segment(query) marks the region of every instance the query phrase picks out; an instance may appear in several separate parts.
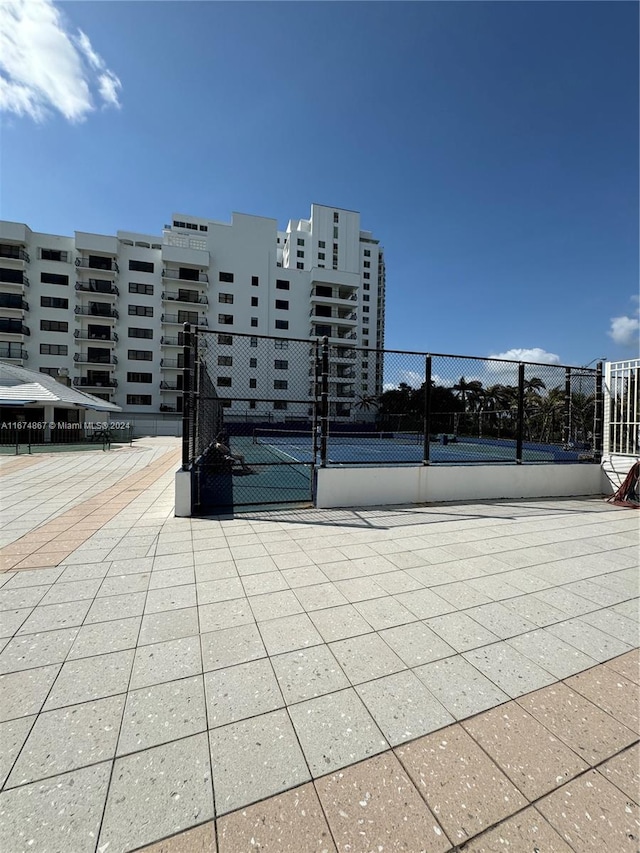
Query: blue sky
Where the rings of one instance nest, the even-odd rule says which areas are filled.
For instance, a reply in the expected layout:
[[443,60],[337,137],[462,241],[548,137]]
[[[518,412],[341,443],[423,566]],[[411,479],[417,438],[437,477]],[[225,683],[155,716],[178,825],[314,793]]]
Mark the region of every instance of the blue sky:
[[70,235],[76,229],[110,234],[121,228],[157,234],[174,211],[229,221],[232,210],[277,218],[283,228],[289,218],[307,218],[312,201],[362,211],[362,227],[373,231],[385,247],[387,267],[387,347],[479,355],[538,349],[543,360],[583,364],[603,355],[613,360],[637,354],[638,318],[638,4],[622,2],[321,2],[80,2],[51,4],[48,0],[11,0],[0,16],[0,75],[4,78],[1,215],[44,231]]

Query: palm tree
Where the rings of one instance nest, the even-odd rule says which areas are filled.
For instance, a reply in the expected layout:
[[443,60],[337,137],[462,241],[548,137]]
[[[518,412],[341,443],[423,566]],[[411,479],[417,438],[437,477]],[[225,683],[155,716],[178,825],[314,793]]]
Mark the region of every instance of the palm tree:
[[473,406],[479,401],[483,393],[482,382],[478,380],[472,380],[467,382],[463,375],[457,384],[453,386],[453,389],[464,404],[466,409],[469,403],[469,410],[473,410]]

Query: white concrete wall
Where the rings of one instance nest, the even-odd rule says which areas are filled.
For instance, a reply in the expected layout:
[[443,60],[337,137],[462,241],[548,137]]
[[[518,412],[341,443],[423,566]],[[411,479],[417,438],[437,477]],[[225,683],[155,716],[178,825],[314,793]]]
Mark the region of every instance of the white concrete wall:
[[176,517],[189,517],[192,515],[191,486],[191,472],[187,471],[179,470],[175,474],[175,504],[174,513]]
[[495,499],[552,497],[602,494],[602,473],[599,465],[576,464],[572,465],[439,466],[396,468],[328,468],[318,470],[316,507],[320,508]]

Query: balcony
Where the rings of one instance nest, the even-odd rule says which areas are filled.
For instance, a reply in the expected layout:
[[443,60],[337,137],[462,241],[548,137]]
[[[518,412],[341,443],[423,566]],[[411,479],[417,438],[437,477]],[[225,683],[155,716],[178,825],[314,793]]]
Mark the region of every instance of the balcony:
[[191,293],[187,291],[181,291],[177,292],[162,292],[162,301],[176,302],[190,304],[208,304],[208,297],[195,292]]
[[184,323],[188,322],[193,325],[202,326],[208,326],[208,320],[202,315],[198,315],[197,321],[192,318],[184,317],[179,315],[167,314],[162,314],[161,321],[164,324],[173,324],[182,326]]
[[166,268],[162,270],[162,277],[167,280],[176,281],[187,282],[191,284],[207,284],[209,280],[207,273],[195,270],[190,270],[185,268],[177,269],[172,269]]
[[356,302],[358,298],[357,292],[352,287],[332,287],[328,285],[316,285],[311,288],[310,297],[313,302],[333,302],[340,304],[347,302]]
[[86,257],[78,257],[75,262],[75,266],[80,269],[91,269],[98,270],[103,273],[113,274],[114,275],[119,272],[119,268],[115,259],[98,256],[90,256]]
[[176,337],[174,336],[162,336],[160,342],[161,346],[174,347],[183,347],[184,345],[182,337],[184,336],[180,335]]
[[334,396],[338,398],[346,398],[351,399],[355,398],[355,392],[353,391],[337,391]]
[[111,282],[106,280],[94,279],[89,279],[86,281],[77,281],[75,285],[75,290],[84,293],[95,293],[107,296],[119,296],[119,288]]
[[311,325],[309,333],[310,337],[323,337],[326,335],[332,341],[339,341],[346,340],[353,341],[357,339],[357,333],[354,331],[341,329],[338,327],[332,326],[330,327],[323,324],[321,325]]
[[352,310],[350,311],[336,307],[328,309],[317,306],[310,310],[310,316],[320,318],[321,320],[330,319],[335,319],[340,322],[349,323],[357,323],[357,316],[356,312]]
[[118,384],[117,379],[110,378],[96,379],[92,377],[81,376],[81,377],[73,377],[73,385],[77,387],[90,388],[104,388],[109,389],[116,388]]
[[30,256],[23,247],[4,243],[0,245],[0,263],[3,263],[7,261],[12,263],[12,267],[14,264],[19,268],[23,268],[26,264],[30,263]]
[[178,406],[172,406],[164,404],[161,404],[159,408],[161,412],[166,413],[176,413],[180,411],[177,407]]
[[75,353],[73,357],[74,361],[78,363],[102,365],[107,365],[111,368],[118,364],[118,358],[109,350],[104,350],[105,355],[97,356],[93,354],[83,353]]
[[4,345],[0,345],[0,359],[5,360],[22,362],[28,360],[28,352],[23,348],[10,346]]
[[96,306],[91,304],[87,306],[76,306],[73,312],[77,315],[95,317],[104,320],[116,320],[119,316],[119,312],[114,308],[108,305],[99,308]]
[[29,304],[26,300],[22,299],[16,294],[17,298],[14,298],[14,294],[0,294],[0,311],[18,312],[21,314],[29,311]]
[[0,268],[0,283],[5,287],[10,286],[21,290],[22,288],[31,286],[28,277],[22,272],[11,269],[4,269]]
[[183,359],[179,358],[163,358],[160,362],[161,368],[168,369],[176,369],[180,370],[184,369]]
[[26,336],[30,336],[30,329],[19,319],[0,317],[0,333],[5,334]]
[[86,330],[80,329],[74,330],[74,337],[78,340],[95,341],[96,343],[109,344],[115,344],[119,339],[117,333],[112,332],[110,336],[103,333],[91,333]]
[[182,391],[182,388],[178,386],[177,382],[172,382],[162,381],[160,384],[160,391]]

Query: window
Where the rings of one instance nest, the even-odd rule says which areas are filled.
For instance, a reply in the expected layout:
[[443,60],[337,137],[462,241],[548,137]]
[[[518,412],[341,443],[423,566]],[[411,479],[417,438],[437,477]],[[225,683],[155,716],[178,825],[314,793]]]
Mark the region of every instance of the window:
[[153,317],[153,306],[128,305],[128,314],[131,316],[136,316]]
[[369,302],[370,300],[370,295],[368,294],[363,294],[363,302]]
[[318,243],[318,247],[322,249],[326,248],[326,244],[325,241],[319,241]]
[[369,347],[369,340],[367,339],[363,339],[363,346]]
[[223,282],[234,283],[234,274],[229,272],[222,272],[222,270],[219,274],[219,281]]
[[255,409],[256,407],[256,403],[254,400],[250,400],[252,401],[249,401],[249,408],[251,409]]
[[338,239],[339,233],[338,229],[339,228],[335,227],[333,229],[333,236],[334,240],[337,239]]
[[68,356],[68,345],[40,344],[40,354],[55,355]]
[[257,388],[257,380],[254,378],[250,379],[249,380],[249,387],[250,389],[254,389]]
[[274,380],[273,386],[275,391],[276,390],[287,390],[288,388],[288,384],[287,380]]
[[[364,290],[366,291],[370,290],[370,284],[369,282],[365,282],[363,286]],[[367,297],[363,297],[364,299],[369,298]]]
[[65,251],[44,248],[40,248],[40,258],[43,260],[62,262],[68,262],[69,258],[69,253]]
[[256,317],[251,317],[250,320],[250,326],[254,328],[257,328],[258,326],[258,318]]
[[336,255],[338,254],[338,244],[334,242],[333,245],[333,254]]
[[276,289],[287,290],[291,289],[290,288],[290,282],[286,280],[277,279],[276,282]]
[[289,308],[289,301],[287,300],[277,300],[276,299],[275,304],[276,309],[283,310],[288,310]]
[[258,307],[259,302],[258,297],[251,297],[251,307]]
[[153,357],[152,351],[144,350],[133,350],[129,349],[128,352],[128,359],[133,360],[152,361]]
[[218,298],[219,303],[229,304],[233,304],[234,298],[233,294],[223,293],[219,293]]
[[232,387],[232,377],[218,376],[216,383],[218,387]]
[[22,310],[24,301],[22,295],[20,294],[0,293],[0,308],[9,308]]
[[287,330],[289,327],[289,322],[286,320],[276,320],[275,323],[275,328],[281,330]]
[[154,273],[154,263],[145,261],[135,260],[129,260],[129,271],[139,271],[149,273]]
[[302,250],[298,250],[297,253],[297,257],[300,258],[304,258],[304,251]]
[[51,320],[40,320],[40,329],[44,331],[61,332],[68,332],[68,322],[55,321]]
[[152,405],[152,395],[146,395],[128,394],[126,398],[128,405]]
[[[39,370],[40,373],[51,376],[57,378],[59,374],[59,367],[40,367]],[[94,396],[98,396],[95,393]]]
[[257,358],[253,357],[255,358],[250,358],[249,365],[250,368],[257,368]]
[[251,286],[259,286],[259,277],[257,276],[252,276],[251,279]]
[[258,339],[255,337],[251,337],[250,340],[250,347],[253,348],[257,348],[258,344]]
[[21,319],[0,318],[0,332],[23,334],[25,328]]
[[364,268],[370,268],[370,261],[364,261]]
[[284,370],[288,369],[288,361],[286,360],[282,360],[276,359],[274,362],[274,369],[279,370]]
[[325,268],[325,264],[323,263],[318,263],[318,267],[321,268]]
[[365,280],[369,280],[370,278],[370,273],[368,272],[364,272],[363,275]]
[[41,282],[44,283],[67,286],[69,285],[69,276],[67,275],[57,274],[45,272],[41,272],[40,277]]
[[197,311],[179,310],[178,313],[178,322],[183,323],[187,322],[192,324],[197,325],[199,320]]
[[128,337],[133,338],[140,338],[153,339],[153,330],[146,328],[128,327]]
[[199,225],[199,230],[202,232],[207,232],[208,230],[208,226],[204,225]]
[[369,249],[364,249],[364,253],[363,253],[365,257],[370,257],[371,255],[371,253]]
[[273,404],[273,409],[276,410],[286,410],[287,408],[287,401],[275,401]]
[[221,345],[229,346],[233,344],[233,338],[231,335],[219,334],[218,337],[218,344]]
[[321,260],[325,260],[325,253],[323,252],[319,252],[318,255],[318,259]]
[[65,298],[41,296],[40,303],[42,307],[46,307],[60,309],[68,309],[69,305],[69,300]]
[[218,323],[220,324],[233,325],[233,315],[223,314],[218,314]]
[[130,282],[128,287],[129,293],[141,294],[146,295],[153,295],[154,291],[154,286],[151,284],[138,283]]
[[289,341],[287,340],[275,340],[274,345],[275,349],[288,349],[289,347]]
[[218,366],[232,366],[233,362],[233,356],[227,356],[219,355],[217,361]]
[[333,221],[334,223],[338,223],[339,221],[339,214],[338,212],[334,212],[333,215]]
[[303,246],[303,248],[305,244],[305,240],[302,238],[298,238],[297,241],[297,245],[299,246]]
[[369,334],[369,329],[367,328],[363,328],[362,331],[363,335],[365,334]]
[[150,384],[152,381],[152,373],[127,372],[127,381],[133,383],[143,383]]
[[303,270],[304,268],[304,264],[300,262],[297,262],[296,266],[298,270]]

